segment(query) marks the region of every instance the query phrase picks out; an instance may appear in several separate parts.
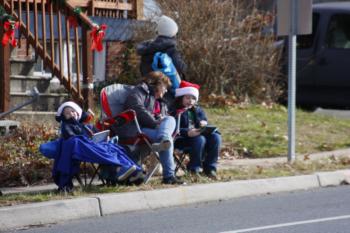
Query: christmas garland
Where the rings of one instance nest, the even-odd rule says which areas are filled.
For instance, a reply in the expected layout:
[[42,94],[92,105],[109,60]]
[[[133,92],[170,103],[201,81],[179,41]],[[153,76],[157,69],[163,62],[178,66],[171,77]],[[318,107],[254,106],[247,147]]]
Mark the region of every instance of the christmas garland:
[[5,46],[9,43],[14,47],[18,46],[17,45],[17,41],[15,38],[15,30],[18,29],[19,25],[19,22],[14,20],[14,18],[10,15],[8,15],[3,7],[1,5],[0,10],[1,22],[3,25],[4,32],[3,34],[2,41],[2,45]]
[[83,10],[79,7],[75,7],[77,8],[74,8],[73,13],[74,11],[74,15],[72,15],[68,16],[68,19],[70,27],[77,28],[80,23],[80,20],[78,16],[79,16],[82,11]]
[[94,24],[94,26],[90,34],[92,41],[91,50],[95,50],[95,49],[99,52],[103,50],[103,44],[102,42],[105,35],[105,30],[107,29],[107,25],[103,24],[100,26],[96,24]]
[[[7,14],[4,8],[0,6],[0,15],[2,18],[3,27],[5,31],[2,40],[2,45],[5,46],[9,43],[14,47],[18,46],[17,45],[17,41],[15,38],[15,31],[19,26],[19,22],[14,20],[12,16]],[[98,24],[94,24],[92,30],[90,34],[92,41],[91,50],[96,50],[99,52],[103,50],[103,40],[105,36],[105,32],[107,28],[107,25],[103,24],[99,26]],[[82,10],[79,6],[73,9],[74,14],[69,16],[68,15],[69,26],[76,28],[80,24],[80,20],[78,16],[81,14]],[[64,5],[66,0],[52,0],[52,2],[60,7]]]

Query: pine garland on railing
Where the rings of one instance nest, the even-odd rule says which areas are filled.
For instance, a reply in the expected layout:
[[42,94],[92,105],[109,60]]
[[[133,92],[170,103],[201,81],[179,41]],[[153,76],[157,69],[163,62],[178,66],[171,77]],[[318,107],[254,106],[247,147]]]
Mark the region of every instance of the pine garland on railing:
[[79,7],[77,7],[73,9],[74,14],[69,16],[68,15],[68,19],[70,27],[77,28],[81,23],[81,21],[79,17],[78,17],[82,11],[83,10]]

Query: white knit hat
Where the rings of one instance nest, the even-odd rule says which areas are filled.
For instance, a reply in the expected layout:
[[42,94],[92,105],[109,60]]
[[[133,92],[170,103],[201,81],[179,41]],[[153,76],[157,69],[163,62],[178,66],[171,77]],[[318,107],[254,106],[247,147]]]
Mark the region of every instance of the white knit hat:
[[60,117],[65,107],[70,107],[74,109],[78,114],[78,119],[80,119],[82,115],[82,109],[79,105],[74,102],[70,101],[69,101],[67,102],[66,102],[60,105],[60,106],[57,111],[56,116],[56,117]]
[[169,17],[163,15],[157,19],[157,29],[158,35],[170,37],[174,37],[177,34],[178,30],[178,26],[174,20]]
[[191,86],[187,87],[177,88],[175,91],[175,97],[178,97],[186,95],[191,95],[195,97],[196,101],[198,101],[199,96],[199,92],[197,88],[193,87],[189,87]]

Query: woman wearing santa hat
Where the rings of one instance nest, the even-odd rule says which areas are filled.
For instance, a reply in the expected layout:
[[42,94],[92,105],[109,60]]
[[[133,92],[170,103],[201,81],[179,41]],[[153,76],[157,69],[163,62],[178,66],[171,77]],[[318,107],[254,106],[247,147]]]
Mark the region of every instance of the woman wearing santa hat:
[[[185,81],[181,81],[180,88],[176,89],[175,96],[175,108],[178,110],[183,109],[180,120],[180,136],[175,143],[175,148],[183,149],[184,148],[190,148],[190,160],[187,166],[188,169],[193,175],[200,176],[201,169],[203,169],[203,173],[210,178],[215,179],[217,178],[217,162],[220,151],[221,143],[221,135],[216,129],[211,132],[202,131],[208,124],[206,115],[203,109],[197,105],[199,97],[199,86]],[[174,115],[179,111],[173,111]]]

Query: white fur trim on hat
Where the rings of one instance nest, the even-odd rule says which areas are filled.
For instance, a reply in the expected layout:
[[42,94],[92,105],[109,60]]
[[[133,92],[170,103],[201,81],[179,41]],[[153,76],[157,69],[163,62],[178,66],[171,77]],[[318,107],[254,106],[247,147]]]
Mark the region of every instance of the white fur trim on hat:
[[199,97],[199,92],[197,88],[193,87],[184,87],[182,88],[177,88],[175,91],[175,97],[178,97],[186,95],[191,95],[195,97],[197,102]]
[[56,115],[57,117],[61,116],[62,113],[65,107],[70,107],[74,109],[78,114],[78,119],[80,119],[82,115],[82,109],[79,105],[74,102],[71,101],[67,101],[69,102],[66,102],[60,105],[60,106],[57,111]]
[[178,30],[178,26],[176,22],[172,19],[171,18],[164,15],[160,17],[159,17],[157,21],[157,29],[158,35],[170,37],[174,37],[177,34]]

